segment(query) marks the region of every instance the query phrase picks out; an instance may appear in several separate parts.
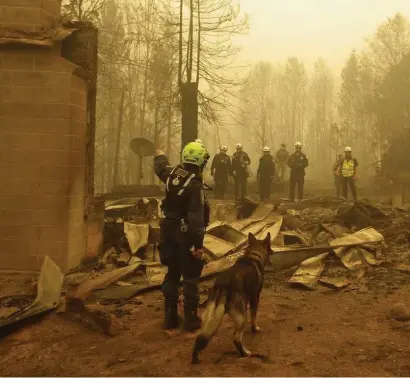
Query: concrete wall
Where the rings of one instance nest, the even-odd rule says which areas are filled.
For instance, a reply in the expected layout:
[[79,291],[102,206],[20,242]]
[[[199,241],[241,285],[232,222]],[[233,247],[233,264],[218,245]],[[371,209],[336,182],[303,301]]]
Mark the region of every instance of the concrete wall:
[[1,60],[0,79],[0,210],[0,267],[11,269],[37,269],[42,262],[44,254],[48,254],[64,269],[76,265],[84,254],[84,201],[85,179],[86,82],[72,73],[75,66],[58,56],[58,52],[32,48],[20,50],[1,48],[0,53]]
[[[61,56],[59,45],[52,49],[26,46],[0,45],[0,269],[21,270],[38,270],[41,266],[44,256],[48,255],[65,271],[77,265],[85,255],[86,245],[86,226],[84,220],[85,211],[84,198],[86,186],[85,171],[86,157],[85,153],[87,128],[87,81],[75,73],[78,67]],[[28,24],[33,28],[47,27],[59,14],[59,0],[0,0],[0,19],[10,26],[25,28]]]
[[0,0],[0,26],[31,32],[38,31],[42,29],[50,27],[60,16],[61,0]]

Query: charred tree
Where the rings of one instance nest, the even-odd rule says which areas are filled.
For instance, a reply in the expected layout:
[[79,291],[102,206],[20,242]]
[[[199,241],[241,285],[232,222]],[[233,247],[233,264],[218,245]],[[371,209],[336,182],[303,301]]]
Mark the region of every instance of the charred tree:
[[[199,73],[200,49],[200,35],[199,30],[196,35],[197,43],[196,79],[192,82],[194,61],[193,57],[194,45],[194,5],[193,0],[190,1],[189,34],[186,49],[186,64],[183,68],[183,0],[180,0],[180,7],[179,40],[179,65],[178,80],[181,103],[181,114],[182,118],[181,135],[181,148],[190,142],[194,141],[198,136],[198,95]],[[199,0],[196,9],[197,7],[198,17],[197,15],[198,30],[200,29]],[[184,71],[186,72],[186,81],[182,80]]]
[[197,93],[198,89],[197,85],[194,81],[193,83],[180,83],[181,103],[182,125],[181,140],[182,144],[181,147],[185,146],[186,144],[195,140],[198,136],[198,106]]

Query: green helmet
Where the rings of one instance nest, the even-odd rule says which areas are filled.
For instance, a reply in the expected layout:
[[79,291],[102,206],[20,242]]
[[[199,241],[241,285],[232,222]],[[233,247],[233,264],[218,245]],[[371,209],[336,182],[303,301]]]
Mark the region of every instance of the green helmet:
[[192,142],[187,144],[184,148],[182,152],[182,163],[191,164],[202,167],[208,160],[210,156],[206,148],[202,143],[196,142]]

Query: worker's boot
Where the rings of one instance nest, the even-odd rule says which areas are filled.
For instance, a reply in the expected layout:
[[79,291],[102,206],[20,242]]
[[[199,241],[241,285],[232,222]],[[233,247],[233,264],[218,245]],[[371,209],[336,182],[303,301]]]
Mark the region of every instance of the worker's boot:
[[197,309],[185,308],[184,311],[184,330],[190,332],[194,332],[199,329],[201,328],[201,324],[202,324],[201,318],[197,315]]
[[179,328],[180,320],[178,316],[177,301],[178,300],[173,300],[165,299],[164,302],[164,322],[163,329],[168,330]]

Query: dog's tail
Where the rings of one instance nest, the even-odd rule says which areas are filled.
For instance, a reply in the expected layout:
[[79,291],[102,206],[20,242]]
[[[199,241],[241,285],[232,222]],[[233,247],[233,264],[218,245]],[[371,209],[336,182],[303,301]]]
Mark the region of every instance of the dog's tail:
[[226,309],[226,305],[228,297],[228,293],[226,289],[219,287],[215,287],[212,291],[207,302],[207,306],[202,316],[202,325],[200,333],[197,337],[194,346],[192,357],[192,363],[199,363],[198,354],[204,349],[205,349],[209,342],[221,325]]

